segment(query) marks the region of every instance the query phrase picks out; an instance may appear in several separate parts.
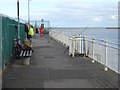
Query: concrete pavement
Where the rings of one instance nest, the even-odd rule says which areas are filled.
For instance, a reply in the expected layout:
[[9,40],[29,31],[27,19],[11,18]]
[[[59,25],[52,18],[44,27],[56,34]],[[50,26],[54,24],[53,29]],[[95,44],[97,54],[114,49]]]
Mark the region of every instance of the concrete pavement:
[[[94,64],[90,61],[93,61],[88,57],[77,56],[73,58],[68,55],[68,50],[65,54],[64,52],[67,47],[66,47],[63,45],[54,40],[52,40],[51,39],[48,35],[42,36],[44,37],[39,37],[39,35],[35,35],[34,39],[33,40],[33,47],[34,51],[30,61],[31,61],[31,64],[29,66],[21,65],[17,62],[19,62],[18,60],[14,62],[14,63],[10,68],[10,69],[3,79],[3,88],[118,88],[118,75],[114,72],[110,70],[107,72],[104,71],[104,67],[101,64],[97,63]],[[52,42],[48,43],[49,41],[50,39]]]

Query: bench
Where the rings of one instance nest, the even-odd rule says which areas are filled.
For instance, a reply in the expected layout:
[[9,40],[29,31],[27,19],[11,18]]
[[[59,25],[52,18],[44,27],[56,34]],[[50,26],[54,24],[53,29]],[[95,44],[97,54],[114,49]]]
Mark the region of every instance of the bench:
[[31,57],[32,56],[32,52],[34,51],[30,50],[22,50],[19,55],[19,57]]
[[19,56],[21,58],[22,58],[21,62],[22,60],[21,64],[24,65],[30,65],[30,57],[32,56],[32,52],[34,51],[31,50],[22,50]]
[[32,55],[33,51],[31,47],[26,47],[26,49],[23,49],[22,45],[19,44],[19,40],[14,40],[15,44],[14,47],[15,45],[14,49],[15,51],[15,55],[18,60],[19,58],[20,63],[22,60],[22,64],[29,65],[30,63],[30,58]]

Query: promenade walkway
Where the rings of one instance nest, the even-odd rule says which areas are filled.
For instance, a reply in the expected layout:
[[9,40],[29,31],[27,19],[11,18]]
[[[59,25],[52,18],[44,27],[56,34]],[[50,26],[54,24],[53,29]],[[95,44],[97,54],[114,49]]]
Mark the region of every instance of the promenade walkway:
[[104,67],[100,64],[96,62],[93,64],[91,59],[87,57],[77,56],[73,58],[68,55],[68,50],[65,54],[64,52],[66,48],[66,47],[54,40],[51,41],[53,42],[48,43],[48,42],[51,38],[47,35],[42,37],[42,38],[37,35],[36,34],[33,40],[33,47],[34,51],[32,56],[31,59],[31,63],[29,66],[19,65],[18,61],[15,61],[11,67],[9,69],[6,74],[3,78],[3,88],[117,88],[118,86],[118,75],[114,72],[110,70],[107,72],[104,71]]

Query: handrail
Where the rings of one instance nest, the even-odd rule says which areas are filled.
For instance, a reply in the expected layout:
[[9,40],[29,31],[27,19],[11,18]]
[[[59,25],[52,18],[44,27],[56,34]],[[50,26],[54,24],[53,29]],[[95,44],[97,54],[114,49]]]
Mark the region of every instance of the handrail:
[[[108,44],[116,45],[116,46],[120,46],[120,44],[113,42],[107,41]],[[83,38],[84,37],[90,41],[91,40],[93,39],[91,38],[89,38],[84,36],[80,37],[78,36],[74,36],[74,38]],[[94,38],[95,41],[104,42],[105,44],[106,40],[98,39]],[[112,47],[111,45],[110,47]],[[117,47],[113,47],[115,48]],[[120,49],[119,47],[118,49]]]

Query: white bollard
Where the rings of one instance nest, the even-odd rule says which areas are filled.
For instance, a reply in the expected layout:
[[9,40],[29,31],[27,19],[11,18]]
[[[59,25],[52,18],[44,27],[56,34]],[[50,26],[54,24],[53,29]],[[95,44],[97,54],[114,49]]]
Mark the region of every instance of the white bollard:
[[95,63],[95,60],[92,60],[92,63]]
[[108,71],[108,67],[105,67],[104,70],[107,71]]

